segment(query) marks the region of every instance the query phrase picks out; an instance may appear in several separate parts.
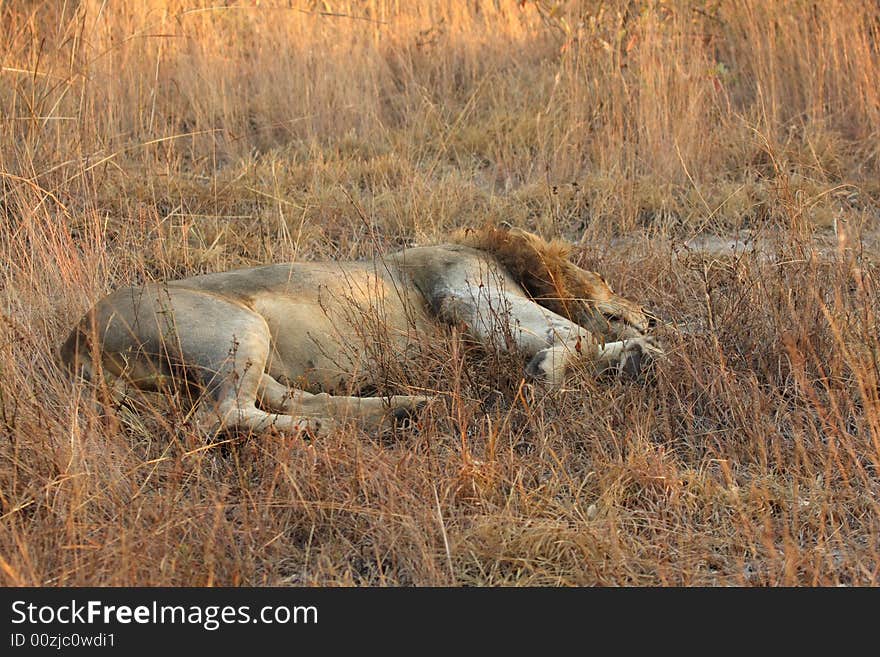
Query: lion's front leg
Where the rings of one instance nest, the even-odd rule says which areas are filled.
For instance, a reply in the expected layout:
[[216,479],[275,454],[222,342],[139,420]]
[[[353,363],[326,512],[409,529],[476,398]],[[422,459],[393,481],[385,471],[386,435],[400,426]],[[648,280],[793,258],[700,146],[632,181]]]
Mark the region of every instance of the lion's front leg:
[[566,374],[576,362],[592,363],[599,373],[614,369],[634,377],[638,376],[651,358],[663,353],[650,337],[641,337],[601,344],[592,336],[579,336],[578,338],[561,342],[538,352],[527,365],[526,372],[530,377],[544,380],[551,384],[557,385],[563,382]]
[[536,379],[542,379],[552,384],[560,384],[574,363],[592,363],[599,373],[612,369],[637,376],[650,356],[662,353],[650,337],[640,336],[618,341],[605,342],[585,328],[531,300],[515,287],[507,289],[489,277],[477,285],[464,283],[460,288],[442,290],[433,300],[433,305],[438,308],[440,317],[447,321],[463,324],[470,335],[478,339],[488,347],[505,349],[514,346],[531,358],[526,367],[526,375]]

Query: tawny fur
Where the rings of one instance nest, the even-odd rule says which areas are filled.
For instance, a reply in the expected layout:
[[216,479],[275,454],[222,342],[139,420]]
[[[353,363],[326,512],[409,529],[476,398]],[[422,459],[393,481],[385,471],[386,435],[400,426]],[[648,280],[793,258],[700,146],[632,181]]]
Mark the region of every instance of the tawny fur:
[[[450,243],[411,248],[370,261],[281,263],[122,288],[104,297],[84,316],[61,347],[61,357],[73,371],[91,378],[142,390],[155,390],[184,381],[201,389],[216,428],[321,433],[350,418],[377,428],[406,416],[431,399],[422,394],[381,397],[350,396],[366,387],[365,374],[376,370],[373,338],[364,331],[364,323],[381,322],[383,354],[406,354],[412,344],[444,323],[463,324],[471,337],[492,348],[516,348],[527,360],[525,374],[558,385],[576,362],[588,362],[598,371],[613,369],[638,375],[647,357],[660,351],[647,332],[647,318],[638,304],[614,294],[602,277],[573,265],[569,245],[505,226],[458,232]],[[502,345],[495,339],[500,333],[506,337]]]

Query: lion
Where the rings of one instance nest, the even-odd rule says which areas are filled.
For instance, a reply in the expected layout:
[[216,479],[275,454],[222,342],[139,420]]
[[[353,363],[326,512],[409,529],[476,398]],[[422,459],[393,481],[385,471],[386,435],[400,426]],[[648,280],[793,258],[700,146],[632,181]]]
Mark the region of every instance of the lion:
[[524,356],[526,377],[558,386],[576,363],[586,363],[598,372],[610,370],[637,375],[650,358],[663,352],[650,333],[654,322],[639,304],[615,294],[602,276],[571,263],[571,245],[505,225],[457,231],[449,243],[411,248],[363,262],[299,262],[261,266],[118,289],[99,301],[73,329],[59,351],[68,368],[87,379],[153,392],[169,385],[195,386],[212,406],[213,429],[322,435],[348,419],[376,428],[404,419],[431,400],[432,395],[351,396],[353,381],[376,366],[364,342],[363,324],[380,324],[387,348],[402,353],[412,341],[441,325],[455,325],[489,348],[516,349]]

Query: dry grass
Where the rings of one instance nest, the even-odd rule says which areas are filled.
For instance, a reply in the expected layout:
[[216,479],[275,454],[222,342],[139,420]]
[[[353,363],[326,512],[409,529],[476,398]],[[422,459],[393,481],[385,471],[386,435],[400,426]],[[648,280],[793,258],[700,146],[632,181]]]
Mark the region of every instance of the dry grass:
[[[0,2],[0,514],[0,583],[38,585],[371,584],[875,585],[880,579],[880,423],[876,225],[880,193],[880,13],[875,3],[846,1],[487,2],[373,0],[215,3],[200,0]],[[446,407],[430,409],[419,434],[387,441],[352,428],[310,445],[274,435],[207,447],[179,398],[130,409],[66,378],[53,355],[68,328],[97,298],[119,284],[286,259],[352,258],[444,236],[451,228],[495,219],[574,240],[583,265],[600,270],[621,293],[650,304],[668,323],[663,335],[670,354],[652,385],[579,379],[563,392],[521,388],[518,359],[476,351],[451,333],[410,362],[386,364],[390,380],[425,382],[448,393]],[[758,247],[727,254],[686,247],[689,239],[710,234],[745,237]]]

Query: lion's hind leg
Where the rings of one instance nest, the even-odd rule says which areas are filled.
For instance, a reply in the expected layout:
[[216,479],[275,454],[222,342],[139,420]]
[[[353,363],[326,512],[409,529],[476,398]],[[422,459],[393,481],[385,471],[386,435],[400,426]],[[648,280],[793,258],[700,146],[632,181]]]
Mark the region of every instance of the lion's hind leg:
[[[216,430],[244,430],[260,433],[271,429],[294,434],[306,433],[317,436],[328,434],[336,424],[332,418],[319,413],[293,413],[294,409],[284,405],[269,404],[269,411],[258,407],[257,402],[264,388],[263,379],[270,348],[270,337],[268,328],[262,318],[254,314],[254,326],[241,337],[236,339],[234,348],[228,351],[224,363],[219,367],[214,366],[217,372],[205,390],[215,399]],[[209,363],[216,360],[217,353],[213,358],[203,352],[199,355]]]
[[338,396],[325,393],[313,394],[300,390],[287,388],[265,372],[260,381],[257,396],[261,406],[272,412],[311,418],[322,418],[325,422],[328,418],[334,422],[343,422],[352,420],[371,428],[393,427],[406,424],[418,410],[430,401],[432,397],[417,395],[397,395],[386,397],[372,397]]
[[215,426],[218,431],[243,430],[260,433],[273,429],[285,434],[307,434],[315,436],[322,436],[328,434],[336,424],[331,418],[294,416],[285,414],[270,413],[254,408],[236,408],[222,413],[220,422]]
[[265,319],[240,303],[198,290],[171,286],[152,285],[118,291],[99,308],[99,322],[105,368],[117,370],[135,387],[149,389],[163,382],[192,385],[202,391],[201,404],[205,412],[201,424],[208,424],[212,433],[228,430],[266,431],[273,428],[286,433],[326,433],[334,422],[314,415],[295,417],[288,414],[270,413],[257,407],[257,394],[270,352],[271,335]]
[[337,424],[332,418],[319,414],[291,413],[292,408],[277,408],[270,403],[270,411],[257,407],[257,401],[265,358],[261,349],[259,354],[253,351],[246,352],[250,362],[243,368],[236,368],[224,378],[228,379],[213,393],[216,401],[213,415],[216,419],[214,431],[243,430],[259,433],[274,429],[283,433],[292,434],[306,433],[317,436],[326,435]]

